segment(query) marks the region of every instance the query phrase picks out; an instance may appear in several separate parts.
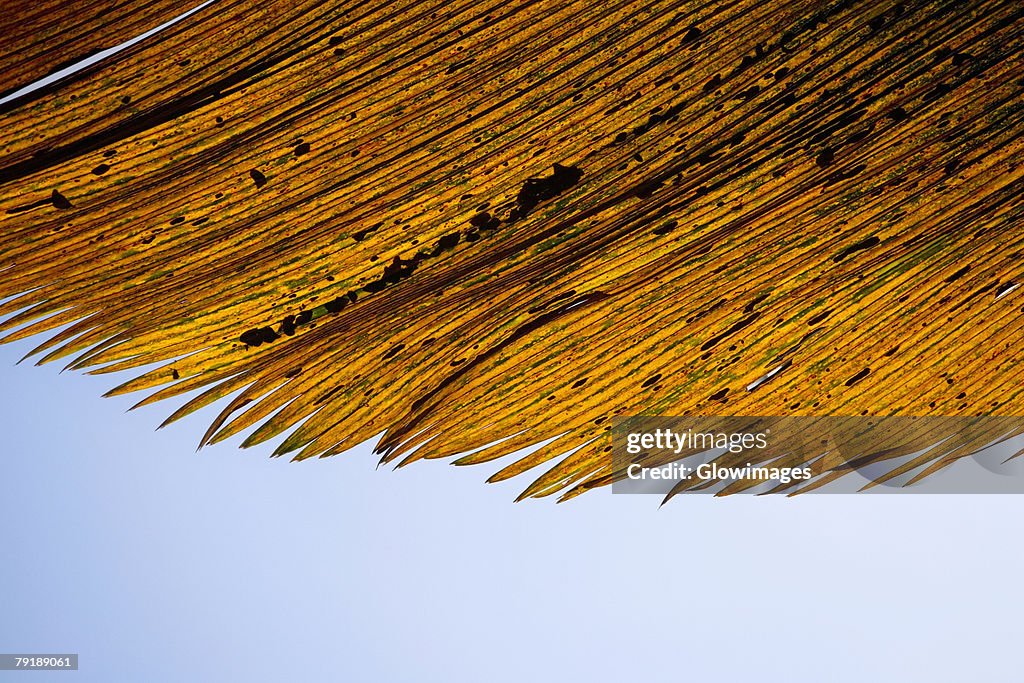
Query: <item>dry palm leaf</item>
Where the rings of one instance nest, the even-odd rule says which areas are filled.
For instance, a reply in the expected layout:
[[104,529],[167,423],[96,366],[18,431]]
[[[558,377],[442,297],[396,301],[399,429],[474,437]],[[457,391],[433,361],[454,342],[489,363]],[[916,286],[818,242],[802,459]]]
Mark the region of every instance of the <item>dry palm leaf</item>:
[[[775,0],[538,2],[219,0],[165,30],[68,78],[0,106],[0,309],[8,341],[52,331],[35,353],[96,373],[167,362],[111,392],[152,391],[147,403],[206,387],[171,419],[237,392],[202,440],[209,444],[252,427],[246,446],[292,431],[276,452],[303,457],[335,454],[386,430],[378,451],[396,463],[461,453],[510,437],[456,461],[483,463],[549,437],[561,437],[495,473],[502,480],[558,458],[523,494],[569,496],[614,479],[606,431],[616,415],[1024,415],[1021,366],[1022,134],[1024,127],[1024,6],[1016,0],[907,2]],[[146,4],[17,1],[2,17],[0,90],[12,91],[65,62],[126,39],[189,8],[160,0]]]

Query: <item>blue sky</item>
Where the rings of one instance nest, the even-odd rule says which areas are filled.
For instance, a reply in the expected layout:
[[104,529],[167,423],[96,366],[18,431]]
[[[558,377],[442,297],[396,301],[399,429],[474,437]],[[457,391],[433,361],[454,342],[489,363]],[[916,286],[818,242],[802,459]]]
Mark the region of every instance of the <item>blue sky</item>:
[[0,652],[78,652],[79,672],[0,673],[0,680],[128,682],[143,681],[432,681],[677,680],[1015,682],[1024,559],[1019,540],[1024,497],[923,496],[683,497],[658,510],[658,498],[597,491],[567,504],[511,501],[526,481],[486,485],[487,467],[455,468],[441,462],[420,463],[402,470],[378,469],[368,449],[325,460],[299,463],[268,459],[270,448],[242,451],[232,442],[195,452],[195,444],[212,413],[201,413],[159,432],[154,429],[174,406],[160,405],[126,414],[135,397],[100,399],[117,380],[14,364],[37,340],[0,347],[4,452],[0,464],[0,605]]

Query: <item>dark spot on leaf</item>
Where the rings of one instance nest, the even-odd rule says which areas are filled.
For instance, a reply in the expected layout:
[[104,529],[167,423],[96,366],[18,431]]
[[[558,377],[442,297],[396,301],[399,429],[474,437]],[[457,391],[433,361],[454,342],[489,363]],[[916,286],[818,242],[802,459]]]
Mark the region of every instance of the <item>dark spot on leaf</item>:
[[753,299],[744,307],[743,312],[748,314],[754,311],[755,307],[769,296],[768,293],[762,293]]
[[661,378],[661,374],[659,373],[653,375],[646,380],[641,384],[641,388],[647,388],[655,384]]
[[244,333],[239,337],[239,341],[249,346],[257,347],[264,343],[269,343],[278,339],[278,335],[269,327],[255,328]]
[[703,33],[699,27],[695,25],[691,25],[687,30],[681,40],[681,44],[684,45],[696,42],[701,37]]
[[470,225],[483,230],[491,230],[495,229],[500,225],[500,221],[496,217],[492,217],[489,213],[483,211],[470,218]]
[[372,293],[381,291],[390,284],[394,284],[412,275],[418,265],[421,258],[423,258],[421,254],[418,254],[411,259],[405,260],[399,256],[395,256],[392,262],[385,266],[383,274],[379,279],[366,284],[363,288],[367,291]]
[[840,262],[850,255],[859,251],[871,248],[879,244],[881,240],[876,236],[872,236],[845,248],[833,258],[834,262]]
[[641,199],[650,197],[659,189],[663,186],[663,182],[657,178],[651,178],[639,183],[635,188],[633,193],[636,197]]
[[870,374],[870,368],[864,368],[844,383],[848,387],[853,385],[862,379]]
[[709,398],[709,400],[714,401],[719,401],[724,402],[729,391],[728,387],[721,390],[712,394]]
[[404,348],[404,344],[399,343],[395,345],[382,356],[382,360],[388,360],[392,358],[400,352]]
[[972,268],[968,265],[961,268],[951,275],[945,279],[945,283],[950,283],[960,278],[964,275]]
[[517,207],[513,209],[509,218],[514,221],[525,216],[540,203],[559,195],[577,184],[582,177],[583,173],[582,169],[574,166],[566,166],[556,163],[553,167],[553,174],[542,178],[530,178],[525,181],[516,198]]
[[743,329],[754,321],[759,317],[760,313],[752,313],[739,321],[722,333],[710,339],[703,344],[701,348],[702,351],[707,351],[729,336]]
[[669,233],[677,227],[678,223],[674,220],[671,220],[666,223],[653,230],[652,233],[656,235],[664,235]]
[[348,300],[341,296],[339,296],[323,304],[325,309],[330,313],[338,313],[348,304]]
[[827,318],[831,314],[832,310],[828,309],[811,317],[808,321],[807,325],[811,326],[815,325],[821,322]]
[[369,228],[364,229],[351,234],[352,239],[358,242],[363,240],[370,234],[383,227],[384,223],[381,222]]
[[448,67],[445,72],[445,75],[451,75],[460,69],[471,64],[476,61],[475,58],[470,58],[457,63],[456,63]]
[[61,210],[72,208],[72,205],[68,199],[61,194],[58,190],[54,189],[52,191],[50,200],[53,206],[58,209],[63,209]]
[[972,55],[967,53],[963,53],[957,52],[952,55],[951,62],[954,67],[958,67],[964,64],[973,59]]
[[461,236],[461,232],[458,231],[445,235],[440,238],[434,249],[429,255],[431,258],[436,257],[446,251],[453,249],[459,243]]
[[898,107],[889,112],[887,116],[893,121],[898,123],[906,120],[910,117],[903,107]]

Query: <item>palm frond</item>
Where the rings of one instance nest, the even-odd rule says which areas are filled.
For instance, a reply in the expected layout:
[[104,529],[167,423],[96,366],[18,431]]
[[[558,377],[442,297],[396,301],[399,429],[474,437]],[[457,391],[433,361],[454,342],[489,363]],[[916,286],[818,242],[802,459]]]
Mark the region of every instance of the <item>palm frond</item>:
[[[906,2],[809,1],[403,2],[225,1],[213,3],[169,28],[48,88],[0,106],[0,300],[7,341],[51,332],[35,353],[96,373],[167,361],[112,392],[148,391],[156,401],[205,387],[174,419],[240,390],[202,439],[207,444],[250,429],[245,445],[258,444],[297,426],[276,452],[300,458],[335,454],[386,430],[378,449],[386,463],[442,457],[505,441],[461,458],[460,464],[488,462],[549,437],[562,436],[493,475],[502,480],[550,464],[523,495],[572,495],[616,478],[607,450],[610,419],[622,415],[1021,415],[1022,146],[1024,127],[1024,8],[1014,0]],[[18,2],[2,21],[0,90],[13,91],[61,62],[119,42],[188,8],[163,1],[146,5]]]

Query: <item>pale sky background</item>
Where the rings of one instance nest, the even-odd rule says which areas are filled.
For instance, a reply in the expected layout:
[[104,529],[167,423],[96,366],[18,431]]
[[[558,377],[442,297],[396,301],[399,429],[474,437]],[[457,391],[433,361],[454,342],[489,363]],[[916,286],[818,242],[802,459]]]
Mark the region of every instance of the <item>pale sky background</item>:
[[79,653],[79,672],[0,672],[0,681],[130,683],[329,681],[483,683],[514,681],[673,681],[1011,683],[1019,681],[1020,618],[1024,610],[1023,496],[930,496],[680,497],[659,510],[659,498],[597,491],[562,506],[549,501],[511,502],[528,478],[490,486],[483,482],[496,467],[455,468],[441,462],[420,463],[399,471],[379,470],[368,448],[330,459],[295,464],[267,457],[274,446],[238,451],[239,438],[195,453],[196,442],[216,411],[207,410],[157,433],[154,429],[179,403],[125,412],[139,397],[99,398],[126,377],[58,374],[59,366],[14,365],[39,339],[0,347],[0,653]]
[[236,440],[195,453],[195,444],[213,413],[201,413],[157,433],[154,428],[175,407],[169,403],[126,414],[135,397],[99,398],[119,380],[14,364],[37,340],[0,347],[0,432],[5,437],[0,474],[0,652],[78,652],[79,672],[0,672],[0,681],[174,682],[265,681],[444,682],[686,680],[941,683],[1019,681],[1023,496],[930,496],[680,497],[658,510],[659,497],[593,492],[565,505],[543,501],[511,502],[526,480],[488,486],[483,480],[495,467],[455,468],[441,462],[420,463],[398,471],[379,469],[368,450],[301,464],[267,458],[270,448],[239,451]]

